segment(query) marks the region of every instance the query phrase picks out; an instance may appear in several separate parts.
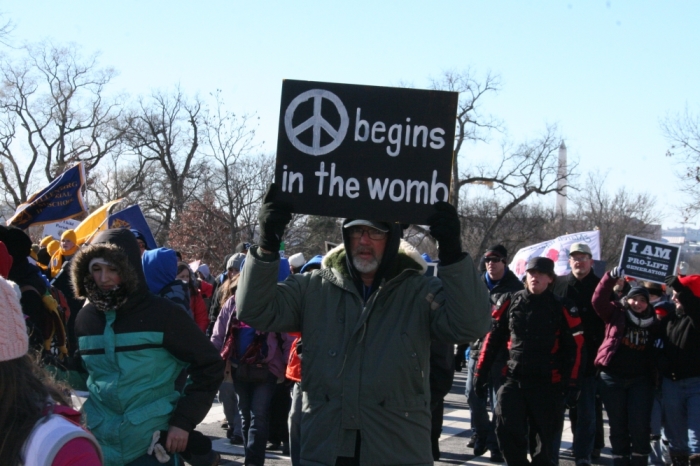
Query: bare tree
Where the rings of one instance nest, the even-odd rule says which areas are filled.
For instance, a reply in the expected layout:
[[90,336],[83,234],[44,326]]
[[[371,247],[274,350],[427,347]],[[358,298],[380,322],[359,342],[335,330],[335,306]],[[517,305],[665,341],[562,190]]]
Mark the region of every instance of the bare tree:
[[599,229],[601,233],[601,260],[615,266],[619,261],[622,246],[625,235],[644,237],[652,239],[660,232],[660,216],[656,208],[656,200],[646,192],[631,193],[622,187],[612,194],[605,189],[605,182],[606,176],[599,173],[590,173],[583,188],[571,198],[575,207],[569,223],[574,231],[587,231]]
[[274,162],[273,157],[256,152],[261,147],[255,140],[258,116],[246,114],[239,116],[232,112],[225,111],[221,95],[218,90],[214,95],[215,104],[205,120],[206,128],[203,138],[203,149],[209,164],[211,175],[205,182],[207,189],[215,193],[215,202],[211,206],[212,214],[228,224],[230,251],[240,240],[253,240],[257,223],[257,215],[263,195],[274,176]]
[[452,171],[453,178],[451,190],[453,194],[451,201],[456,208],[459,204],[459,191],[465,184],[473,181],[463,180],[460,168],[460,156],[466,142],[473,141],[487,141],[493,130],[502,131],[502,123],[494,117],[483,113],[481,107],[486,96],[492,93],[498,93],[501,88],[501,81],[500,76],[488,72],[482,79],[477,78],[473,69],[467,69],[461,72],[453,71],[445,71],[441,77],[432,80],[431,85],[433,89],[460,93],[456,121],[456,125]]
[[661,130],[671,145],[666,155],[680,161],[683,168],[677,174],[681,181],[683,191],[687,193],[690,200],[685,206],[686,220],[700,212],[700,163],[700,116],[694,113],[686,106],[683,112],[667,115],[661,122]]
[[[460,182],[462,186],[478,183],[486,184],[492,188],[492,216],[488,226],[483,230],[483,234],[478,250],[482,251],[492,242],[497,230],[503,221],[515,208],[533,197],[559,192],[562,188],[569,187],[578,163],[570,163],[565,173],[559,173],[558,152],[561,138],[555,126],[549,126],[538,138],[521,144],[513,148],[504,145],[501,159],[493,166],[474,166],[471,173],[465,172],[462,176]],[[471,202],[468,198],[463,202]]]
[[171,225],[176,216],[183,211],[186,204],[191,198],[200,180],[204,179],[207,172],[199,151],[201,127],[203,123],[202,104],[199,98],[188,99],[178,86],[172,92],[162,91],[154,91],[149,97],[140,99],[137,105],[125,119],[124,132],[128,149],[139,158],[139,164],[145,166],[151,162],[158,168],[152,172],[146,172],[140,203],[144,209],[159,218],[161,227],[156,235],[158,242],[166,244]]
[[77,45],[57,46],[45,41],[38,44],[21,47],[18,59],[3,58],[0,62],[0,78],[2,82],[0,97],[0,177],[7,201],[16,205],[25,202],[35,183],[35,168],[43,169],[45,179],[49,181],[76,162],[82,161],[88,174],[106,155],[118,150],[121,140],[121,133],[116,122],[121,111],[116,100],[110,101],[105,98],[105,89],[116,73],[112,68],[99,68],[96,55],[83,58]]

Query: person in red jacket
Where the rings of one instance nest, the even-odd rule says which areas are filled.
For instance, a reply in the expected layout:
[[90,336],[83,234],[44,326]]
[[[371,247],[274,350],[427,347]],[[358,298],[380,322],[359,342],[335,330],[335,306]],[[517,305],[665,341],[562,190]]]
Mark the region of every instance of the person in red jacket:
[[200,329],[205,333],[209,324],[209,317],[203,294],[201,290],[198,286],[198,282],[188,264],[183,262],[178,262],[178,266],[176,279],[183,281],[188,285],[190,297],[190,308],[192,311],[195,322]]

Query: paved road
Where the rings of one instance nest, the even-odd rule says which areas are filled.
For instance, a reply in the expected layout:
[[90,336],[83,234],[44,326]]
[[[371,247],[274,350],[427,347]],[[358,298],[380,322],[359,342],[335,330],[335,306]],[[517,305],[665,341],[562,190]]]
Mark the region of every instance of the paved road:
[[[472,449],[466,447],[466,443],[471,435],[468,408],[464,394],[465,372],[456,374],[451,393],[446,397],[443,430],[443,434],[440,440],[442,455],[440,461],[434,464],[439,465],[490,464],[488,455],[474,458]],[[241,447],[229,445],[225,436],[225,431],[221,429],[220,424],[224,417],[222,408],[219,403],[215,403],[206,419],[196,428],[212,438],[216,450],[222,453],[222,465],[232,465],[243,464],[243,451]],[[268,453],[266,464],[275,466],[291,464],[288,458],[272,453]],[[572,437],[569,424],[567,420],[562,441],[562,450],[570,449]],[[605,465],[612,465],[609,445],[603,451],[602,457],[594,464]],[[572,458],[562,456],[560,460],[561,465],[571,466],[575,464]],[[606,424],[606,442],[608,434],[608,429]]]

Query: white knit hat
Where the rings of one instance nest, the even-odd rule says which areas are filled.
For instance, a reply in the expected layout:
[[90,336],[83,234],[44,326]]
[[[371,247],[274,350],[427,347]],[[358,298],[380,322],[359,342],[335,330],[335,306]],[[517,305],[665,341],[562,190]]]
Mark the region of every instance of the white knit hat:
[[289,263],[292,267],[297,268],[299,268],[303,266],[306,262],[303,254],[302,253],[298,253],[289,257]]
[[19,358],[26,354],[28,350],[28,336],[24,317],[19,300],[13,286],[14,283],[0,277],[0,361],[6,361]]

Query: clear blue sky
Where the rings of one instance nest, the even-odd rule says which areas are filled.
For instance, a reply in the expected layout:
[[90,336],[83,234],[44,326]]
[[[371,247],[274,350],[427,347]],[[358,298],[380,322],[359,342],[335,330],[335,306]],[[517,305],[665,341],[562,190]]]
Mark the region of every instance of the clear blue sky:
[[[483,1],[266,1],[118,1],[47,1],[5,0],[0,9],[17,24],[14,39],[32,41],[44,38],[80,44],[86,52],[101,51],[101,64],[114,66],[120,73],[111,89],[135,95],[179,84],[189,94],[205,94],[221,88],[229,108],[237,112],[256,112],[260,117],[259,133],[267,153],[275,150],[281,83],[284,78],[391,86],[404,82],[427,88],[430,77],[438,77],[443,70],[471,67],[481,73],[491,71],[502,75],[503,92],[484,101],[485,110],[504,121],[511,139],[518,141],[535,136],[548,123],[558,123],[569,149],[569,159],[579,159],[581,174],[595,170],[610,171],[607,180],[611,190],[621,187],[653,193],[665,215],[664,226],[677,225],[681,217],[675,213],[682,200],[672,160],[664,156],[668,146],[660,131],[659,120],[669,112],[680,111],[687,105],[700,112],[699,60],[700,54],[700,2],[687,1],[659,2],[645,0]],[[477,158],[499,153],[496,139],[490,144],[466,147],[462,166]]]

